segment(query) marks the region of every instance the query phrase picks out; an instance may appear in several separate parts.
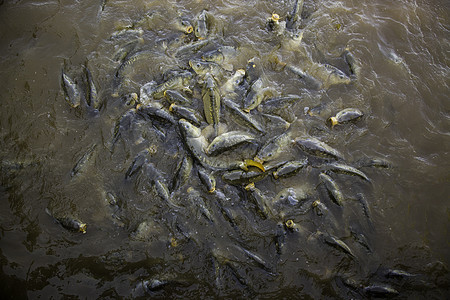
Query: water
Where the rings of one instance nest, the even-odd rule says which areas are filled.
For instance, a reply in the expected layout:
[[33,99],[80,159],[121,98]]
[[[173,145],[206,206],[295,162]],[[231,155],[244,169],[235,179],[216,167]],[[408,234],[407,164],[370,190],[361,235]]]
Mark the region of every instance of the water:
[[[444,298],[449,290],[448,263],[448,205],[450,161],[448,79],[448,31],[449,7],[447,1],[306,1],[300,27],[304,29],[302,46],[288,46],[289,38],[277,37],[265,28],[265,21],[275,11],[284,20],[294,1],[98,1],[69,2],[59,1],[2,1],[0,6],[1,38],[1,176],[0,225],[1,293],[9,298],[68,297],[145,297],[140,282],[155,279],[168,283],[150,295],[154,297],[290,297],[294,294],[312,298],[367,297],[361,288],[380,283],[397,289],[401,297]],[[366,157],[386,159],[393,168],[360,168],[371,180],[370,184],[349,175],[334,176],[346,197],[355,200],[360,193],[368,200],[372,221],[367,220],[358,201],[348,200],[343,208],[337,207],[317,185],[319,171],[311,168],[283,180],[265,179],[255,185],[271,198],[287,188],[294,187],[298,193],[303,190],[325,203],[335,218],[322,218],[312,210],[292,216],[302,230],[283,233],[284,245],[279,252],[273,239],[279,229],[278,220],[262,219],[244,189],[223,184],[218,174],[218,188],[227,198],[225,205],[235,218],[235,227],[220,213],[218,196],[209,194],[194,173],[186,186],[173,196],[180,209],[171,208],[141,176],[125,181],[124,175],[137,153],[147,147],[157,150],[150,158],[165,180],[170,181],[185,151],[178,134],[168,125],[136,122],[125,131],[111,153],[110,143],[116,120],[130,108],[112,96],[114,76],[120,64],[113,57],[134,35],[114,36],[117,32],[141,21],[142,37],[137,43],[142,50],[151,50],[153,54],[124,70],[119,95],[139,91],[140,86],[151,80],[162,82],[164,72],[184,64],[166,53],[164,40],[184,36],[169,25],[180,14],[192,20],[205,8],[215,19],[213,35],[217,44],[239,46],[239,56],[233,60],[234,69],[244,68],[248,59],[256,57],[275,93],[304,95],[304,100],[292,108],[298,119],[292,126],[295,134],[307,133],[325,141],[342,152],[349,164]],[[330,63],[348,72],[340,53],[348,46],[363,68],[357,82],[316,90],[309,88],[287,71],[275,68],[268,62],[269,54],[281,43],[282,47],[274,51],[280,60],[293,65],[307,66],[313,62]],[[61,81],[61,69],[74,78],[81,78],[84,64],[90,68],[104,104],[99,113],[71,108],[64,99]],[[328,129],[324,124],[328,117],[346,107],[359,107],[366,115],[359,123]],[[87,234],[73,233],[62,228],[44,211],[47,207],[55,214],[70,214],[87,223]],[[187,197],[190,185],[199,191],[216,220],[211,223]],[[317,231],[333,234],[348,244],[355,257],[325,242]],[[80,173],[72,178],[69,171],[92,144],[98,145]],[[388,269],[399,269],[415,275],[391,278],[385,276]],[[350,228],[367,237],[369,250],[352,235]],[[304,107],[321,107],[315,117],[304,115]],[[238,128],[223,111],[222,120],[231,130]],[[264,261],[263,265],[242,250],[249,250]],[[297,148],[286,156],[305,156]]]

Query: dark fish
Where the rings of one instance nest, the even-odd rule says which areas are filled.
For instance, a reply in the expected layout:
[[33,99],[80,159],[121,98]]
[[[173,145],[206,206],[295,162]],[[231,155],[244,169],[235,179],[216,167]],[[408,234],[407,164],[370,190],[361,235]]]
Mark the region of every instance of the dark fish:
[[361,68],[359,61],[355,58],[353,54],[348,47],[344,50],[343,54],[344,58],[350,69],[351,74],[357,79],[360,78]]
[[92,75],[90,71],[86,66],[85,69],[88,86],[88,98],[87,96],[88,101],[88,105],[95,109],[100,109],[101,105],[102,104],[97,92],[97,89],[94,82]]
[[215,191],[216,185],[216,181],[214,177],[211,172],[208,172],[207,170],[200,166],[197,166],[198,174],[201,181],[207,189],[207,190],[209,193],[213,193]]
[[248,171],[240,170],[231,170],[233,171],[228,171],[223,174],[222,178],[225,182],[236,185],[247,185],[250,183],[259,181],[263,179],[267,176],[267,173],[259,170],[252,170]]
[[199,40],[203,40],[207,38],[208,33],[207,22],[207,14],[206,10],[203,10],[198,16],[196,22],[194,31],[195,35]]
[[355,257],[355,256],[352,251],[347,244],[346,244],[341,240],[336,237],[326,233],[321,233],[322,236],[325,242],[330,245],[337,248],[338,249],[343,251],[353,257]]
[[359,109],[353,108],[347,108],[340,111],[334,116],[329,118],[328,122],[330,123],[331,127],[334,127],[335,125],[348,123],[349,122],[353,122],[359,119],[363,116],[363,114]]
[[289,131],[275,137],[270,140],[259,150],[254,159],[254,161],[261,163],[269,161],[274,159],[278,157],[291,142],[291,136]]
[[286,28],[291,29],[293,29],[296,23],[301,17],[301,16],[303,9],[303,0],[295,0],[295,1],[292,12],[290,12],[286,18]]
[[331,177],[324,173],[320,173],[319,176],[321,182],[325,184],[325,186],[329,193],[332,197],[331,197],[334,202],[340,206],[342,206],[344,199],[344,197],[340,189],[337,184]]
[[65,94],[65,98],[69,105],[74,108],[78,107],[81,103],[81,93],[80,93],[78,85],[67,75],[66,75],[63,70],[62,75],[62,86]]
[[174,103],[170,105],[169,110],[169,111],[174,113],[180,117],[185,119],[193,123],[194,125],[199,126],[201,125],[203,121],[203,117],[202,116],[198,111],[191,108],[179,105],[178,105]]
[[139,107],[137,112],[141,115],[145,117],[149,117],[151,119],[155,118],[161,121],[170,123],[171,124],[176,124],[177,122],[176,120],[170,112],[159,103],[157,102],[151,102],[151,103]]
[[252,114],[245,112],[233,101],[227,98],[223,98],[223,102],[225,106],[230,112],[232,116],[238,124],[240,124],[243,126],[251,128],[256,130],[259,132],[264,133],[265,131],[261,124],[256,120]]
[[97,145],[96,144],[92,144],[88,149],[79,159],[75,165],[72,169],[70,173],[70,176],[73,177],[80,173],[81,172],[83,168],[90,159],[92,157],[93,153],[96,148]]
[[340,153],[336,150],[323,142],[315,138],[311,137],[309,138],[299,138],[295,139],[296,144],[304,151],[310,154],[321,157],[327,158],[342,159],[342,154]]
[[262,191],[257,188],[256,188],[254,183],[250,183],[250,184],[245,187],[245,188],[249,193],[249,198],[253,200],[257,207],[258,211],[260,211],[262,215],[266,218],[269,216],[270,210],[269,205],[268,207],[269,200],[266,195],[263,194]]
[[292,161],[288,162],[281,166],[274,172],[272,174],[275,179],[288,177],[297,174],[300,170],[306,166],[307,166],[307,159],[302,159],[304,160],[296,161]]
[[370,286],[364,287],[364,292],[368,294],[369,295],[381,297],[395,296],[399,294],[399,292],[393,288],[389,286],[381,284],[375,284]]
[[164,90],[164,95],[169,102],[173,104],[174,103],[182,105],[192,104],[192,100],[187,98],[180,93],[180,92],[173,90],[166,90],[165,92]]
[[149,154],[149,150],[147,149],[145,149],[137,154],[132,163],[128,169],[125,175],[125,178],[128,179],[138,172],[147,161],[147,158]]
[[225,133],[218,136],[210,143],[206,150],[206,154],[214,156],[221,153],[225,151],[233,148],[243,143],[250,143],[254,141],[255,137],[245,132],[239,131],[232,131]]
[[219,91],[217,85],[216,81],[211,74],[207,73],[205,76],[205,83],[202,91],[202,95],[204,110],[205,117],[208,123],[214,125],[215,130],[217,136],[218,125],[220,121],[220,103],[221,99]]
[[78,232],[86,233],[86,224],[82,222],[77,219],[70,217],[57,217],[53,216],[53,215],[47,207],[45,210],[47,214],[53,218],[63,227],[68,230]]
[[370,179],[362,172],[355,168],[341,163],[335,162],[325,165],[325,168],[332,171],[336,173],[341,173],[354,176],[357,176],[365,180],[370,182]]
[[178,167],[174,177],[173,180],[172,187],[172,191],[174,191],[181,187],[188,181],[193,165],[193,161],[190,155],[184,155],[184,156],[181,162]]

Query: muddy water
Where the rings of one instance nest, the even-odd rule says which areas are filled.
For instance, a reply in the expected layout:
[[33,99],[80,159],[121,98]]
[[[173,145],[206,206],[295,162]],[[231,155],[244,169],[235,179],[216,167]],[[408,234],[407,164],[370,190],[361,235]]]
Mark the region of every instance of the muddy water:
[[[450,146],[448,40],[449,5],[446,1],[307,1],[297,27],[303,31],[303,42],[293,45],[291,36],[268,31],[265,23],[274,11],[284,20],[295,1],[69,1],[2,1],[0,6],[1,170],[0,230],[1,293],[12,298],[66,297],[83,298],[186,297],[262,297],[362,298],[371,296],[365,287],[391,287],[402,297],[444,298],[449,291],[448,256]],[[285,205],[287,213],[263,218],[246,190],[241,185],[229,185],[221,179],[222,172],[216,172],[217,191],[210,194],[198,178],[196,165],[186,185],[174,191],[168,204],[143,171],[128,179],[124,177],[135,156],[144,149],[153,149],[148,159],[170,186],[178,165],[188,153],[176,125],[138,117],[121,131],[119,139],[113,144],[115,123],[133,107],[124,103],[122,96],[138,91],[148,81],[164,82],[168,71],[188,69],[187,60],[173,55],[178,48],[196,39],[175,29],[172,22],[180,15],[192,21],[206,8],[213,20],[208,37],[213,41],[205,49],[187,55],[187,59],[222,45],[236,46],[239,54],[231,60],[233,69],[245,68],[247,61],[253,57],[276,95],[297,94],[304,98],[290,108],[294,116],[289,130],[295,137],[308,135],[320,139],[341,152],[347,164],[357,166],[358,160],[376,158],[389,162],[389,168],[359,167],[370,178],[370,183],[355,176],[330,173],[347,199],[341,208],[335,204],[319,181],[320,165],[327,162],[306,154],[294,146],[282,154],[287,160],[308,158],[312,165],[292,177],[275,180],[271,175],[255,184],[268,199],[276,199],[290,188],[303,197],[300,210]],[[314,88],[269,59],[275,56],[285,64],[312,69],[315,63],[330,63],[348,74],[350,70],[341,56],[347,46],[361,65],[360,75],[350,83]],[[103,105],[98,112],[86,106],[70,108],[61,86],[61,70],[81,83],[86,65],[90,69]],[[357,108],[366,114],[358,122],[329,129],[325,120],[347,106]],[[88,224],[86,234],[67,231],[46,212],[46,208],[55,216],[72,216]],[[130,41],[136,44],[132,51],[151,53],[119,71],[121,60],[116,58]],[[261,119],[268,133],[257,136],[261,144],[284,131],[273,122]],[[227,130],[243,130],[222,107],[221,119]],[[93,146],[93,153],[75,177],[70,175],[75,163]],[[319,216],[311,205],[318,198],[328,207],[330,214]],[[330,241],[333,236],[348,245],[352,254]],[[256,150],[248,146],[244,152],[233,152],[251,158]],[[194,83],[193,98],[200,99],[201,85]],[[361,196],[368,201],[369,217],[358,200]],[[296,223],[294,231],[283,225],[288,218]],[[409,274],[388,276],[389,270],[401,270]],[[202,112],[201,101],[195,101],[192,107]],[[199,204],[193,194],[200,195],[204,202]],[[261,117],[257,109],[252,114]]]

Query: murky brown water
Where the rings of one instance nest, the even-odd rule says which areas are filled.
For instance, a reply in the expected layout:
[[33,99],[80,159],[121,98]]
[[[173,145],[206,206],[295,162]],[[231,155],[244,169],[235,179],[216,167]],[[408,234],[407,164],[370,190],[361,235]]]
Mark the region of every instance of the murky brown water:
[[[305,1],[302,19],[297,25],[304,32],[301,44],[292,45],[289,35],[267,31],[265,22],[275,11],[283,21],[295,1],[65,1],[0,1],[1,182],[0,205],[0,293],[11,298],[112,298],[159,297],[362,298],[370,296],[367,286],[395,288],[401,298],[445,298],[449,293],[449,172],[450,168],[449,33],[449,4],[445,1]],[[163,199],[143,171],[125,180],[125,174],[139,152],[149,147],[155,150],[147,159],[161,172],[162,180],[170,186],[178,165],[188,153],[177,126],[145,118],[134,118],[113,144],[115,123],[131,108],[113,94],[139,93],[140,87],[151,80],[162,83],[169,71],[188,69],[187,60],[223,45],[237,47],[239,53],[231,61],[234,70],[245,68],[248,60],[254,58],[275,95],[298,94],[303,99],[280,113],[291,111],[295,119],[289,129],[293,137],[308,135],[318,138],[341,152],[347,164],[357,166],[361,158],[377,158],[390,162],[391,168],[359,167],[370,179],[370,183],[356,176],[330,173],[347,199],[339,208],[319,183],[320,168],[327,162],[306,154],[295,146],[284,152],[286,160],[308,158],[311,165],[292,177],[275,180],[271,175],[255,184],[270,200],[290,188],[307,195],[297,208],[282,206],[286,214],[263,218],[243,186],[226,184],[221,178],[223,171],[216,171],[217,191],[210,194],[198,178],[196,165],[185,185],[172,193],[171,204]],[[270,60],[275,56],[289,65],[311,70],[318,63],[330,63],[349,75],[350,69],[341,55],[347,46],[361,65],[360,75],[350,83],[314,88]],[[61,70],[81,83],[86,65],[90,70],[103,104],[98,113],[87,107],[70,108],[61,85]],[[178,48],[196,39],[175,29],[172,22],[180,15],[193,21],[204,8],[210,13],[209,42],[203,49],[180,57],[174,54]],[[261,134],[232,122],[231,114],[222,106],[223,131],[244,130],[256,135],[260,145],[285,131],[255,109],[251,114],[259,118],[268,132]],[[357,123],[327,128],[327,118],[346,107],[358,108],[366,114]],[[46,213],[46,207],[56,216],[71,215],[87,223],[87,234],[68,232]],[[131,53],[147,53],[120,70],[121,60],[117,58],[129,42],[135,43]],[[96,145],[89,160],[75,177],[70,174],[75,164],[92,145]],[[329,215],[319,217],[311,205],[318,198],[329,208]],[[236,148],[233,155],[254,156],[255,147],[247,146],[243,152]],[[329,240],[334,236],[349,246],[351,254]],[[371,215],[368,219],[358,197],[366,198]],[[201,86],[194,81],[194,98],[201,99]],[[292,231],[282,224],[291,218],[298,227]],[[197,203],[191,188],[204,198],[204,204]],[[191,106],[203,113],[202,103],[197,99]],[[142,283],[154,283],[146,292]],[[393,275],[392,270],[401,270],[408,273]],[[311,108],[314,115],[305,114],[305,107]]]

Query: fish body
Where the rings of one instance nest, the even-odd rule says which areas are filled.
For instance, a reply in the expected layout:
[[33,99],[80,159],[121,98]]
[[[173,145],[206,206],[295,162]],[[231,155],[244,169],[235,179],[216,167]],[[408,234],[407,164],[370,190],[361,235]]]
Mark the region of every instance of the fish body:
[[138,110],[138,113],[143,116],[151,119],[155,118],[161,121],[170,123],[171,124],[176,124],[177,122],[171,113],[159,103],[157,102],[151,102],[147,104],[140,106]]
[[163,94],[170,103],[173,104],[173,103],[181,105],[187,105],[192,103],[192,100],[187,98],[184,96],[179,92],[175,90],[165,90]]
[[200,126],[203,121],[203,119],[202,115],[195,110],[194,109],[173,103],[174,104],[170,104],[169,111],[174,113],[180,117],[185,119],[191,122],[197,126]]
[[212,157],[206,156],[205,150],[208,144],[207,140],[201,133],[201,129],[195,126],[184,119],[179,119],[179,128],[182,133],[184,141],[192,156],[198,160],[202,166],[208,169],[219,170],[225,170],[239,168],[243,163],[242,161],[238,161],[231,158],[222,160]]
[[347,108],[338,112],[335,116],[331,117],[330,116],[329,122],[331,123],[331,127],[334,127],[335,125],[348,123],[349,122],[355,121],[359,119],[363,116],[363,114],[359,109],[353,108]]
[[125,178],[128,179],[138,172],[147,161],[147,158],[149,154],[149,150],[147,149],[145,149],[137,154],[132,163],[128,169],[125,175]]
[[196,74],[202,77],[209,73],[214,76],[221,78],[225,72],[226,74],[226,70],[222,68],[218,63],[212,62],[204,61],[196,59],[191,59],[189,62],[190,67],[194,70]]
[[232,131],[220,135],[215,138],[209,145],[206,150],[206,154],[212,156],[219,154],[234,147],[243,143],[253,142],[256,138],[252,135],[242,131]]
[[301,16],[303,9],[304,0],[295,0],[295,2],[292,10],[288,15],[286,19],[286,28],[291,29],[295,28],[294,27],[294,26],[301,17]]
[[302,99],[302,97],[297,95],[285,95],[287,96],[283,96],[266,99],[263,103],[259,105],[258,110],[267,113],[272,113],[277,112],[280,110],[285,109],[289,106],[291,106],[298,102]]
[[249,91],[244,99],[243,108],[244,111],[249,112],[257,107],[263,100],[267,95],[273,95],[273,89],[269,87],[264,87],[263,80],[260,78],[254,82],[251,86]]
[[73,177],[80,173],[92,156],[97,145],[96,144],[92,144],[88,149],[79,159],[75,165],[72,169],[70,173],[70,176]]
[[78,84],[77,84],[67,75],[63,72],[62,73],[62,86],[65,94],[65,98],[69,105],[74,108],[78,107],[81,103],[81,94],[79,90]]
[[50,216],[64,228],[70,231],[86,233],[86,224],[82,222],[75,218],[69,217],[68,216],[56,217],[52,214],[48,208],[44,209],[49,216]]
[[247,185],[251,183],[259,181],[263,179],[267,176],[267,173],[260,170],[251,170],[247,171],[241,170],[230,170],[232,171],[228,171],[223,174],[222,178],[225,182],[236,185]]
[[312,155],[325,158],[342,159],[342,154],[336,150],[325,143],[313,137],[307,138],[299,138],[295,139],[296,145],[300,147],[300,149]]
[[341,163],[335,162],[328,164],[326,166],[327,169],[337,173],[347,174],[350,175],[357,176],[365,180],[370,182],[370,179],[361,171],[355,168]]
[[194,31],[195,36],[200,40],[202,40],[206,39],[208,34],[207,21],[207,14],[206,10],[203,10],[198,16],[196,20]]
[[193,161],[190,155],[184,155],[184,156],[181,162],[178,167],[173,180],[172,187],[172,191],[174,191],[183,186],[188,180],[190,176],[192,169],[193,165]]
[[208,123],[214,125],[215,130],[217,135],[217,127],[220,121],[220,103],[221,99],[219,91],[217,87],[217,84],[214,78],[211,74],[207,73],[205,76],[205,83],[202,91],[202,95],[204,110],[205,118]]
[[261,124],[254,118],[252,114],[245,112],[233,101],[227,98],[224,98],[223,101],[225,107],[230,111],[232,116],[235,120],[235,121],[243,126],[252,128],[253,129],[261,133],[264,133],[265,131]]
[[340,206],[342,206],[344,199],[344,197],[340,189],[337,184],[331,177],[324,173],[320,173],[319,177],[322,183],[324,183],[326,188],[332,197],[333,201]]
[[144,85],[141,89],[141,103],[146,104],[149,102],[151,97],[158,99],[164,97],[164,92],[169,89],[182,89],[188,87],[189,83],[192,78],[192,73],[187,71],[175,75],[163,83],[156,86],[148,86]]
[[291,137],[289,131],[282,134],[273,138],[266,143],[258,152],[254,159],[254,161],[261,163],[266,162],[272,160],[276,158],[283,152],[285,147],[289,145],[291,141]]
[[209,193],[213,193],[215,191],[216,185],[216,181],[214,177],[211,172],[209,172],[205,169],[204,168],[199,166],[197,169],[198,171],[198,175],[201,181],[207,189]]
[[344,58],[350,69],[351,74],[357,79],[360,78],[361,68],[359,61],[358,61],[350,50],[349,48],[346,48],[343,53]]
[[281,166],[275,171],[272,174],[274,178],[274,179],[283,178],[295,175],[296,174],[307,165],[307,159],[302,159],[304,160],[296,161],[291,161],[286,163]]
[[92,75],[89,69],[86,66],[85,70],[88,86],[88,98],[87,96],[88,101],[88,105],[95,109],[100,109],[101,105],[101,101],[98,95],[97,89],[94,82]]

